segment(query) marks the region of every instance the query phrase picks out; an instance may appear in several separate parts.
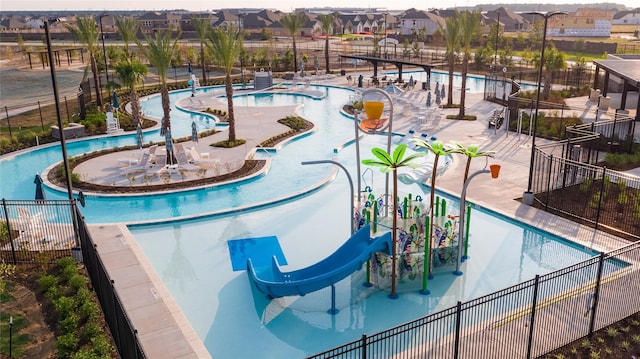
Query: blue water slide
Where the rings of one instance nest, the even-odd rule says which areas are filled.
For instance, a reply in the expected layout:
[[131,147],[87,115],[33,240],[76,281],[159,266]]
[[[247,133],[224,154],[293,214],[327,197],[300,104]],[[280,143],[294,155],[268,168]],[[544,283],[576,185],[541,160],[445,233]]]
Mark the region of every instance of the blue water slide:
[[274,255],[270,270],[266,268],[257,272],[252,263],[251,258],[247,259],[247,271],[250,279],[258,290],[274,298],[297,295],[303,295],[329,286],[341,280],[362,267],[363,263],[369,259],[372,253],[383,251],[389,253],[391,249],[391,232],[387,233],[382,236],[374,238],[370,238],[370,226],[364,226],[349,238],[344,244],[328,257],[317,263],[305,268],[290,272],[282,272]]

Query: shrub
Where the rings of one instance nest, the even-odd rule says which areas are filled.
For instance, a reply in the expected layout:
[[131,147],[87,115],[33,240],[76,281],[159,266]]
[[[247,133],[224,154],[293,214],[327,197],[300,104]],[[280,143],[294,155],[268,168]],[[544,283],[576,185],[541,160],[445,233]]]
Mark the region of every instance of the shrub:
[[103,331],[99,324],[95,322],[89,322],[82,326],[82,327],[79,332],[80,336],[80,339],[83,341],[89,342],[92,338],[102,333]]
[[80,318],[79,317],[76,313],[72,312],[65,317],[59,321],[59,329],[64,333],[71,333],[75,334],[75,331],[78,327],[80,322]]
[[58,280],[55,276],[51,275],[45,275],[37,279],[38,290],[40,293],[44,293],[49,292],[52,288],[56,286],[58,282]]
[[76,305],[75,301],[69,297],[61,296],[52,302],[56,311],[57,311],[59,318],[64,318],[71,314],[75,311]]
[[76,338],[74,333],[68,333],[57,337],[56,345],[58,352],[58,357],[63,358],[67,358],[78,349],[78,339]]
[[68,281],[68,284],[74,294],[80,289],[86,287],[88,282],[87,278],[81,275],[76,273],[76,274],[71,276]]
[[87,322],[91,322],[97,320],[100,316],[100,310],[98,307],[98,305],[91,301],[87,301],[80,305],[78,312],[79,312],[81,318]]
[[111,353],[113,349],[110,344],[105,335],[101,334],[96,336],[92,337],[91,342],[93,346],[94,352],[99,355],[105,356]]

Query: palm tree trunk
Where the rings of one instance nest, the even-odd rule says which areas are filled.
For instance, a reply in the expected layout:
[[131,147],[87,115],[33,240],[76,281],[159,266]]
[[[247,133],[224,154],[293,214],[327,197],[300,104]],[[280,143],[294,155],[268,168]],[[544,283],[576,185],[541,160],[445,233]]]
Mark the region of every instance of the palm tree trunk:
[[165,120],[165,128],[169,128],[171,127],[170,118],[170,102],[168,90],[166,83],[162,83],[160,87],[161,97],[161,102],[164,116]]
[[465,92],[466,87],[466,83],[468,68],[469,57],[469,53],[465,52],[463,63],[462,74],[462,84],[460,102],[459,114],[458,116],[461,121],[464,118],[465,114],[465,108],[466,90]]
[[449,76],[448,93],[447,105],[448,107],[452,107],[453,103],[453,76],[455,63],[454,58],[454,54],[452,51],[449,55],[449,67],[448,72]]
[[292,34],[293,43],[293,47],[294,65],[294,74],[298,73],[297,72],[298,67],[297,58],[297,51],[295,38],[295,34]]
[[393,208],[392,217],[392,273],[391,277],[392,281],[391,286],[391,297],[395,297],[396,293],[397,269],[396,270],[397,262],[397,210],[398,212],[397,193],[398,188],[397,183],[397,169],[393,171],[393,189],[394,187],[392,202],[392,210]]
[[[436,153],[432,170],[432,176],[430,188],[430,208],[429,237],[425,242],[425,246],[427,246],[427,255],[429,257],[424,259],[429,261],[431,264],[431,245],[433,236],[434,220],[435,193],[435,185],[437,172],[437,168],[439,157]],[[429,267],[429,273],[425,273],[422,275],[429,275],[431,270]]]
[[325,34],[325,52],[326,68],[326,72],[328,75],[330,71],[329,64],[329,38],[328,34],[329,33]]
[[140,104],[139,97],[135,88],[132,88],[130,94],[130,99],[133,122],[142,125],[141,107]]
[[200,49],[201,65],[202,69],[203,83],[202,85],[204,86],[204,82],[205,84],[207,80],[206,78],[205,59],[205,54],[203,44],[203,42],[201,42],[200,45]]
[[232,143],[236,141],[235,120],[234,112],[233,99],[233,92],[232,81],[230,73],[227,73],[225,79],[225,87],[228,104],[228,127],[229,129],[228,142]]
[[103,107],[101,88],[98,75],[98,71],[96,62],[94,54],[90,54],[90,64],[94,80],[95,89],[96,97],[96,105],[99,107]]

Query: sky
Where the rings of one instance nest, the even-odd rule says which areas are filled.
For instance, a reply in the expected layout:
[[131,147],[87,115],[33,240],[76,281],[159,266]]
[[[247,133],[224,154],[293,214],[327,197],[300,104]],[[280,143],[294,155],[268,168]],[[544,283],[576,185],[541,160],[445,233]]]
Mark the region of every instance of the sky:
[[[181,8],[192,11],[216,10],[222,8],[263,8],[267,7],[289,12],[296,8],[305,7],[343,7],[347,5],[353,7],[389,9],[390,10],[398,9],[402,10],[410,8],[426,9],[430,7],[447,8],[467,6],[474,6],[478,4],[490,5],[491,1],[473,0],[446,0],[429,2],[422,0],[404,0],[399,8],[389,6],[392,2],[385,0],[357,0],[345,3],[344,0],[324,0],[320,2],[312,0],[272,0],[268,1],[260,0],[237,0],[233,1],[213,0],[188,0],[184,1],[168,0],[97,0],[29,0],[25,1],[15,0],[0,0],[0,11],[36,10],[40,11],[57,10],[93,10],[97,11],[112,10],[164,10]],[[576,4],[603,3],[603,1],[593,0],[563,0],[557,1],[521,0],[516,3],[529,3],[533,4],[550,3]],[[638,0],[617,0],[611,3],[624,5],[629,8],[638,7]],[[508,1],[502,1],[497,3],[508,3]]]

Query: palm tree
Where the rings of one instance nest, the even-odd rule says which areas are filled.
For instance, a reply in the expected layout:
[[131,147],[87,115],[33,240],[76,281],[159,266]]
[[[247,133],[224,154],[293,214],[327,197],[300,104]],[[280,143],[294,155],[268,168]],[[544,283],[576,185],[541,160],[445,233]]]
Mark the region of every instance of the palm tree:
[[322,14],[318,16],[322,25],[322,29],[325,34],[325,57],[326,69],[327,75],[330,71],[329,64],[329,36],[332,32],[333,27],[335,20],[335,14]]
[[233,85],[231,75],[236,59],[240,57],[243,49],[243,31],[235,29],[231,24],[226,29],[219,28],[209,33],[207,45],[214,57],[215,62],[225,70],[225,86],[228,105],[228,124],[229,130],[228,141],[230,146],[234,145],[236,141],[235,120],[233,105]]
[[[429,210],[430,214],[429,229],[429,233],[428,240],[425,244],[427,251],[427,256],[424,261],[430,260],[431,256],[431,244],[433,237],[434,218],[435,210],[434,212],[435,200],[435,189],[438,161],[441,156],[460,152],[458,148],[450,149],[446,148],[444,144],[440,141],[433,141],[431,144],[428,142],[418,138],[414,138],[415,145],[426,149],[434,154],[434,159],[431,173],[432,175],[430,187],[430,206]],[[424,273],[424,275],[428,275],[428,273]]]
[[466,11],[462,13],[458,13],[460,28],[460,40],[464,54],[462,72],[461,76],[462,78],[461,95],[458,119],[464,119],[465,115],[466,83],[466,78],[468,71],[469,62],[471,55],[470,43],[480,28],[481,20],[481,13],[478,11],[470,12]]
[[280,21],[283,26],[288,30],[292,37],[293,48],[294,66],[294,73],[297,73],[298,68],[298,64],[296,42],[295,37],[300,28],[303,27],[307,20],[306,14],[300,12],[298,13],[288,14],[282,17]]
[[142,121],[140,101],[135,87],[141,82],[144,77],[148,72],[147,66],[135,59],[127,59],[127,60],[120,62],[115,65],[115,72],[122,82],[122,85],[128,88],[130,92],[130,99],[133,122],[141,125]]
[[392,156],[381,148],[372,148],[372,154],[378,159],[366,159],[362,161],[363,165],[380,167],[380,171],[384,173],[393,172],[392,218],[392,276],[392,284],[390,297],[396,298],[396,272],[397,240],[397,215],[398,207],[397,198],[398,192],[397,169],[403,167],[408,167],[415,168],[419,165],[410,162],[414,159],[424,155],[421,153],[415,153],[404,158],[407,146],[406,144],[400,144],[394,151]]
[[446,47],[446,54],[448,65],[449,82],[448,87],[448,93],[447,106],[450,107],[453,105],[453,77],[455,62],[455,53],[459,45],[458,35],[460,31],[460,25],[458,19],[453,17],[445,17],[445,27],[438,23],[440,29],[443,34]]
[[[170,101],[166,79],[167,71],[171,66],[171,61],[177,49],[177,38],[173,41],[171,31],[157,31],[154,39],[145,34],[145,39],[148,45],[144,47],[139,42],[138,46],[143,49],[145,56],[153,67],[155,67],[160,81],[160,86],[161,100],[163,112],[163,122],[161,132],[170,131],[171,126],[170,119]],[[168,158],[171,159],[170,153]]]
[[137,37],[137,33],[139,29],[139,24],[134,18],[130,17],[115,17],[115,23],[119,34],[123,40],[124,44],[125,55],[126,59],[130,59],[131,55],[129,51],[129,43],[134,42]]
[[96,96],[96,105],[99,107],[103,106],[101,88],[99,81],[97,64],[96,59],[96,55],[98,50],[97,46],[99,35],[94,17],[92,16],[81,16],[77,17],[75,25],[65,24],[64,26],[82,43],[86,45],[90,60],[90,65],[94,80],[94,84]]
[[202,69],[203,83],[207,81],[206,76],[204,43],[205,45],[207,35],[211,29],[211,25],[209,19],[203,18],[197,18],[193,17],[191,21],[194,28],[198,37],[200,44],[200,55],[201,65]]
[[451,147],[455,149],[457,153],[467,156],[467,160],[463,180],[463,186],[468,178],[471,160],[477,157],[493,157],[496,152],[494,151],[479,151],[479,146],[476,144],[472,144],[465,148],[459,143],[455,141],[450,141]]

